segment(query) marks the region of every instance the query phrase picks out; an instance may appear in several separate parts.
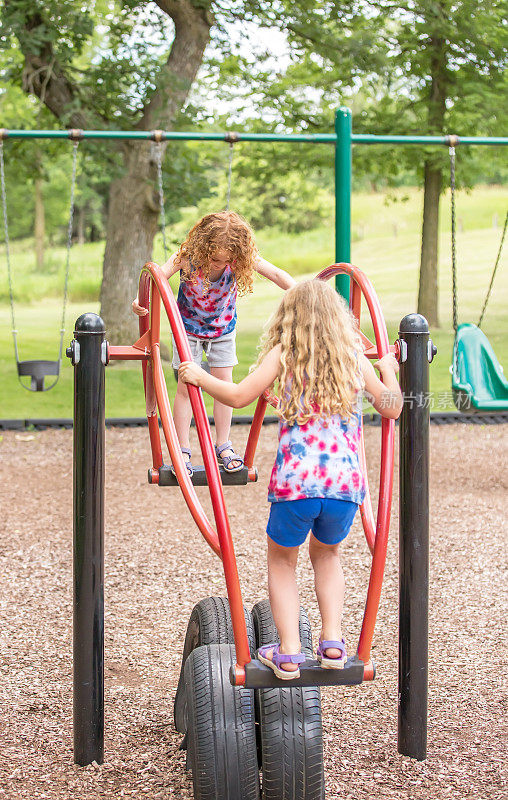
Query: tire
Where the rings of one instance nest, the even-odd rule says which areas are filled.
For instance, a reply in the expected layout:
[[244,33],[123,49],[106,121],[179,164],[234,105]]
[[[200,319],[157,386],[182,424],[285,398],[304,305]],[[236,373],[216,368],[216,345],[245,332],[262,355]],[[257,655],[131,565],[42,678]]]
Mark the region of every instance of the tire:
[[[256,709],[258,736],[260,741],[262,778],[262,800],[324,800],[323,754],[320,692],[318,687],[295,687],[284,689],[271,688],[256,690]],[[265,600],[255,605],[252,612],[258,647],[279,640],[271,612],[269,602]],[[312,637],[309,619],[305,611],[301,608],[300,619],[300,635],[303,651],[312,655]]]
[[226,644],[212,644],[194,649],[187,659],[184,668],[185,686],[188,708],[188,759],[192,774],[195,800],[259,800],[259,772],[256,753],[254,690],[231,686],[228,670],[236,661],[234,646]]
[[[184,669],[186,660],[194,649],[203,645],[214,644],[234,644],[234,638],[229,604],[227,598],[219,597],[208,597],[196,604],[192,611],[187,628],[184,645],[180,674],[174,704],[174,718],[176,730],[181,733],[185,734],[187,729],[187,718],[184,679]],[[248,636],[251,653],[255,652],[255,634],[251,614],[245,607],[244,609]]]

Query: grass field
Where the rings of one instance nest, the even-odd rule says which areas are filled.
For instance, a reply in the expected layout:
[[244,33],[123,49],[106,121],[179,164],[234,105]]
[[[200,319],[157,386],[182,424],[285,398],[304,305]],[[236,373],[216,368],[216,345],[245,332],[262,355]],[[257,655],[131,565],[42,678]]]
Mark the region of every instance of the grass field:
[[[379,296],[386,318],[391,341],[395,341],[399,321],[407,313],[416,310],[420,241],[421,193],[405,189],[390,194],[354,194],[353,199],[353,236],[352,261],[367,272]],[[65,254],[63,248],[55,248],[48,252],[44,273],[34,272],[31,242],[25,240],[11,243],[19,349],[21,358],[57,358]],[[476,188],[472,193],[459,192],[457,200],[459,284],[459,321],[477,321],[496,255],[506,208],[506,190],[502,187]],[[72,368],[64,357],[60,382],[50,393],[27,393],[18,383],[14,364],[6,263],[2,253],[0,264],[0,418],[72,417]],[[282,234],[272,231],[261,231],[257,238],[260,251],[265,257],[296,275],[312,275],[333,261],[333,225],[302,234]],[[442,204],[439,283],[441,328],[432,331],[432,337],[438,347],[438,355],[431,367],[431,390],[434,394],[434,409],[452,409],[449,368],[452,347],[449,207],[445,197]],[[98,295],[104,243],[73,247],[71,254],[70,302],[67,311],[64,346],[70,342],[75,319],[85,311],[98,311]],[[261,279],[256,281],[254,294],[239,301],[238,352],[240,363],[235,372],[235,379],[243,378],[256,356],[256,346],[264,324],[280,298],[280,289]],[[144,416],[144,404],[139,364],[117,363],[107,369],[107,416]],[[498,272],[483,327],[501,363],[508,364],[508,282],[506,249]],[[180,239],[193,219],[190,209],[182,221],[169,232],[173,241]],[[167,368],[169,395],[175,391],[172,370]],[[154,256],[155,261],[162,261],[161,244],[157,241]],[[166,342],[170,339],[167,324],[164,328]]]

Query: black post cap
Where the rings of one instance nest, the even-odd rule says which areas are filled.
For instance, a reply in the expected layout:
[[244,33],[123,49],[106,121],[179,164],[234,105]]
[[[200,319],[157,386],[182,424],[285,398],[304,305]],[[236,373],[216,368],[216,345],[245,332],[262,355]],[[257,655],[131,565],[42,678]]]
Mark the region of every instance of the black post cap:
[[105,324],[101,317],[94,313],[88,312],[81,315],[75,322],[75,332],[84,333],[104,333],[106,329]]
[[427,320],[423,315],[416,313],[406,315],[401,321],[399,328],[399,333],[416,333],[418,334],[429,333],[429,328]]

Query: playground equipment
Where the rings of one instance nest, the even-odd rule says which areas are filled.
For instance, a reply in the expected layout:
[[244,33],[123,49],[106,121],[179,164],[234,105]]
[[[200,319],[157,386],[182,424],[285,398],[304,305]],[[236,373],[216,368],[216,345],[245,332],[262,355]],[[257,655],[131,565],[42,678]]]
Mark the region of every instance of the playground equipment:
[[[59,380],[63,348],[63,338],[65,330],[65,318],[67,299],[70,262],[70,250],[72,242],[72,235],[76,178],[77,149],[81,138],[81,132],[76,130],[69,131],[68,136],[73,142],[73,153],[69,217],[67,230],[66,260],[58,360],[26,360],[20,361],[18,352],[17,331],[15,321],[14,300],[10,259],[6,187],[4,165],[3,140],[8,134],[4,129],[0,129],[0,176],[2,200],[4,229],[11,315],[13,341],[18,377],[19,381],[24,388],[30,391],[48,391],[54,387]],[[49,376],[55,376],[54,382],[45,386],[45,379]],[[22,377],[30,377],[30,382],[29,386],[23,382]]]
[[453,142],[449,149],[450,163],[451,213],[452,273],[453,323],[455,334],[451,371],[454,402],[459,411],[471,413],[478,412],[502,412],[508,410],[508,381],[489,341],[481,329],[483,319],[490,296],[501,255],[508,222],[508,211],[506,214],[498,252],[481,313],[477,325],[466,323],[458,325],[457,314],[456,224],[455,201],[456,186],[455,182],[456,160],[455,148]]
[[[370,502],[365,502],[362,517],[367,540],[373,555],[365,612],[357,652],[341,670],[324,670],[311,658],[312,644],[308,620],[303,612],[300,623],[302,644],[309,657],[290,686],[253,657],[257,647],[277,637],[267,600],[257,604],[250,613],[243,604],[222,485],[235,476],[219,471],[200,389],[188,386],[205,470],[200,479],[188,475],[176,436],[160,359],[160,310],[164,305],[181,359],[190,360],[190,351],[175,300],[164,274],[151,262],[141,270],[139,301],[149,306],[150,316],[140,318],[140,339],[132,346],[108,346],[102,319],[87,313],[76,321],[75,337],[67,352],[75,368],[74,481],[74,733],[75,761],[82,764],[103,760],[103,684],[104,368],[110,360],[130,359],[141,360],[152,455],[149,482],[162,486],[166,484],[158,417],[179,484],[193,518],[208,544],[222,558],[228,598],[207,598],[195,606],[188,625],[175,704],[175,725],[183,735],[196,798],[235,800],[259,797],[259,768],[262,773],[262,795],[265,800],[321,800],[324,796],[319,686],[352,685],[375,679],[375,669],[370,650],[381,589],[388,535],[393,472],[394,422],[387,419],[382,429],[381,472],[377,519],[375,523]],[[428,407],[424,402],[404,407],[401,423],[401,572],[399,748],[405,753],[424,759],[426,750],[428,495]],[[375,344],[363,337],[366,356],[377,359],[390,350],[401,360],[401,387],[415,397],[428,390],[428,365],[435,354],[424,318],[411,314],[402,321],[397,345],[390,347],[379,303],[370,282],[359,269],[349,264],[335,264],[319,274],[321,280],[345,274],[351,281],[350,306],[359,319],[362,295],[366,301],[373,324]],[[263,415],[271,397],[260,397],[246,447],[243,483],[257,479],[253,461]],[[207,481],[217,530],[213,530],[195,494],[193,483]]]

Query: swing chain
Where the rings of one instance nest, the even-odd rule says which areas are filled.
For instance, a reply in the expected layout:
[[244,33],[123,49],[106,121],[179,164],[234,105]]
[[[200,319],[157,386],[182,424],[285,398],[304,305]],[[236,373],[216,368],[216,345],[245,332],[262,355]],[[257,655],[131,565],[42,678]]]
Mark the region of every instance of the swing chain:
[[457,281],[456,258],[456,220],[455,197],[455,148],[452,144],[449,148],[450,162],[450,177],[451,199],[451,228],[452,250],[452,286],[453,308],[453,328],[456,333],[458,325],[457,320]]
[[232,168],[233,156],[234,140],[232,137],[229,141],[229,154],[228,175],[227,184],[226,207],[225,211],[229,211],[230,205],[231,190],[232,180]]
[[12,329],[16,362],[18,362],[17,331],[15,321],[14,301],[13,294],[10,255],[10,244],[8,226],[7,210],[6,187],[4,163],[3,136],[0,139],[0,178],[2,197],[4,232],[8,276]]
[[165,262],[167,258],[166,227],[165,216],[162,169],[162,139],[156,139],[156,159],[158,184],[159,206],[160,212],[159,212],[161,227],[163,244],[164,260]]
[[68,291],[68,286],[70,267],[70,252],[72,244],[73,223],[75,206],[75,194],[77,163],[77,152],[80,140],[77,138],[73,138],[73,157],[71,186],[70,205],[67,237],[66,260],[63,305],[60,335],[59,360],[61,362],[62,358],[63,344],[63,339],[65,331],[65,320]]
[[508,212],[507,210],[505,217],[504,225],[496,260],[490,282],[487,293],[477,326],[480,328],[490,296],[495,276],[500,259],[508,222]]

